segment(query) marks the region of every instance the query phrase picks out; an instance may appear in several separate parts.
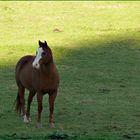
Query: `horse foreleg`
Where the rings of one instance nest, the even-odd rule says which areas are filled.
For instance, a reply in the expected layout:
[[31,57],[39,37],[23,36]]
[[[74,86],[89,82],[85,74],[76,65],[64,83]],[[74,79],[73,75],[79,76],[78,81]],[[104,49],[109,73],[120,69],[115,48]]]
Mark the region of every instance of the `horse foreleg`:
[[37,96],[38,108],[38,112],[37,123],[37,127],[41,127],[41,113],[43,108],[42,105],[43,94],[39,92],[38,91]]
[[34,92],[30,92],[28,97],[27,110],[26,117],[25,117],[27,124],[30,120],[31,122],[30,115],[30,106],[33,98],[35,94]]
[[54,103],[57,93],[57,91],[50,93],[49,96],[49,108],[50,112],[49,119],[50,127],[54,127],[54,118],[53,114],[54,108]]

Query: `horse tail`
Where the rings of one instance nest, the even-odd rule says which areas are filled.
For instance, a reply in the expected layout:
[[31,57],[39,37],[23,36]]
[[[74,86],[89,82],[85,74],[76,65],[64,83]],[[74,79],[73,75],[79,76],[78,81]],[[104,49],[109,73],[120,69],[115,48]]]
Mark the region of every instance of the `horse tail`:
[[20,98],[19,93],[18,93],[16,98],[16,102],[15,100],[16,104],[15,110],[17,113],[21,113]]

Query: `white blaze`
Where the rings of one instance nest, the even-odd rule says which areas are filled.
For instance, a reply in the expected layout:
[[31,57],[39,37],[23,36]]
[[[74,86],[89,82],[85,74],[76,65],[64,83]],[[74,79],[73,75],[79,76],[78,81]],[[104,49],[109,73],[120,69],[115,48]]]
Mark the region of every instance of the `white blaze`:
[[40,48],[38,48],[37,54],[32,64],[34,68],[35,68],[39,69],[40,67],[39,61],[42,57],[42,54],[43,50],[40,46]]

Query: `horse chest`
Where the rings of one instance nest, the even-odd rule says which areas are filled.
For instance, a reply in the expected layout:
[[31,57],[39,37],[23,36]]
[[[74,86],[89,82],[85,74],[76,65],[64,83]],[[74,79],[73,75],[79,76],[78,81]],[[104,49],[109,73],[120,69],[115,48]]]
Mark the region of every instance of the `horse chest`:
[[43,90],[52,89],[54,84],[54,82],[53,78],[44,77],[40,79],[40,81],[39,85],[42,91]]
[[40,90],[40,91],[47,92],[51,90],[54,90],[55,89],[57,84],[56,85],[57,81],[56,83],[56,78],[55,77],[51,75],[48,76],[42,75],[39,76],[34,78],[35,83],[34,81],[34,87]]

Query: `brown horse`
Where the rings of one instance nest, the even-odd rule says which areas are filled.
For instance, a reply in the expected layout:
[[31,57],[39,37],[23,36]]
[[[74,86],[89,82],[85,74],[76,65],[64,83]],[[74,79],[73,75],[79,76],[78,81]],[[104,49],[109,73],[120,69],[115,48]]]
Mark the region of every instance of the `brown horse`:
[[[53,127],[54,125],[53,112],[54,108],[54,104],[55,98],[57,94],[59,82],[59,76],[56,67],[54,63],[51,49],[48,46],[46,40],[44,43],[39,40],[39,46],[36,56],[26,55],[28,56],[23,56],[18,62],[16,66],[16,81],[18,88],[18,92],[16,100],[16,111],[18,111],[22,113],[24,122],[27,123],[30,121],[30,106],[33,98],[36,93],[37,93],[38,111],[37,123],[37,127],[40,127],[41,125],[41,114],[43,107],[42,108],[42,103],[43,95],[47,93],[48,93],[49,97],[49,107],[50,113],[49,118],[50,126]],[[25,104],[24,98],[24,94],[25,88],[29,90],[29,93],[27,107],[27,111],[25,111],[24,103]]]

